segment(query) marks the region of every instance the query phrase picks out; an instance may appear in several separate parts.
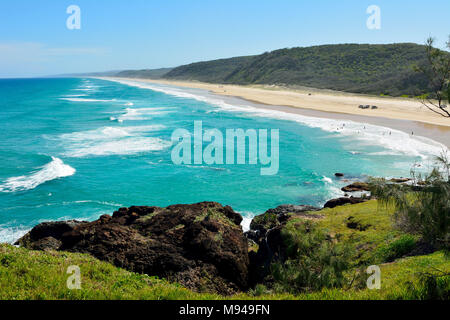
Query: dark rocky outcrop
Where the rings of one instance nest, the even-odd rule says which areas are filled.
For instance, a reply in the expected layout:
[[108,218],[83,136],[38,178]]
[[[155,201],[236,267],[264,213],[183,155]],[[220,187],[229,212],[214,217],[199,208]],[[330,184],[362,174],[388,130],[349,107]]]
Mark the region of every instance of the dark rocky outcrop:
[[264,238],[269,230],[273,229],[278,226],[282,225],[289,220],[292,216],[303,216],[310,219],[316,218],[320,218],[321,216],[309,214],[305,214],[306,212],[317,211],[321,209],[312,206],[302,205],[281,205],[276,208],[267,210],[264,214],[255,217],[252,221],[250,225],[250,230],[245,234],[248,238],[258,243]]
[[33,250],[55,250],[59,249],[62,245],[61,238],[64,233],[72,231],[75,227],[88,223],[74,220],[68,221],[45,222],[40,224],[36,226],[28,233],[14,244],[23,246]]
[[390,179],[391,182],[400,184],[401,183],[406,183],[412,180],[411,178],[394,178]]
[[258,246],[258,251],[249,251],[250,265],[250,285],[254,285],[262,281],[267,274],[271,263],[275,260],[283,260],[286,249],[282,236],[282,232],[285,225],[291,218],[298,217],[305,219],[322,219],[321,215],[311,213],[322,209],[310,206],[290,205],[282,205],[274,209],[268,209],[265,213],[254,218],[250,226],[250,231],[246,232],[246,236]]
[[355,182],[351,184],[342,188],[341,190],[344,192],[355,192],[370,191],[369,184],[364,182]]
[[167,278],[180,283],[186,287],[201,292],[207,291],[227,295],[248,288],[248,272],[249,264],[247,240],[239,226],[243,218],[230,207],[211,202],[188,205],[174,205],[166,208],[154,207],[139,207],[121,208],[111,216],[105,215],[96,221],[88,223],[72,221],[40,224],[17,242],[26,248],[44,250],[53,249],[91,254],[95,257],[131,271]]
[[343,197],[339,198],[333,199],[327,202],[324,206],[324,208],[334,208],[338,206],[341,206],[349,204],[356,204],[365,202],[371,200],[371,197]]

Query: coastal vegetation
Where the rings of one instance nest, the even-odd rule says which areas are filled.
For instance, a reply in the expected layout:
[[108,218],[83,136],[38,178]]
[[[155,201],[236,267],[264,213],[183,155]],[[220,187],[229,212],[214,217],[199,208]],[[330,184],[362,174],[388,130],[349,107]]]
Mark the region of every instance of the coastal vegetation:
[[[450,112],[447,108],[447,103],[450,103],[450,55],[446,52],[433,47],[435,41],[431,36],[427,41],[426,45],[427,59],[427,63],[416,67],[417,71],[423,74],[427,77],[431,94],[430,95],[426,94],[422,95],[421,99],[424,106],[433,112],[445,117],[450,117]],[[450,35],[447,44],[447,48],[450,49]],[[432,99],[436,99],[435,103]]]
[[384,179],[377,179],[372,182],[374,193],[381,203],[387,207],[392,206],[395,210],[394,218],[396,226],[403,231],[420,236],[422,240],[434,248],[444,250],[448,253],[450,252],[450,175],[450,162],[445,153],[437,159],[440,166],[435,168],[431,173],[423,177],[418,174],[412,185],[407,185],[387,183]]
[[324,288],[341,288],[345,286],[349,283],[345,272],[351,268],[352,247],[344,242],[341,243],[332,238],[325,230],[317,228],[315,224],[308,220],[306,221],[287,226],[283,231],[283,240],[287,247],[285,261],[278,261],[272,264],[271,269],[271,275],[273,282],[273,289],[277,292],[288,292],[294,294],[305,292],[312,292],[320,290]]
[[[435,251],[424,245],[420,236],[411,234],[396,227],[395,222],[395,208],[387,207],[377,200],[373,200],[364,203],[337,207],[320,211],[325,217],[316,221],[314,229],[305,228],[308,224],[303,217],[292,217],[287,224],[285,241],[290,244],[297,242],[308,242],[311,236],[304,236],[318,230],[327,234],[326,246],[333,248],[327,252],[319,250],[306,258],[322,262],[322,266],[311,270],[320,270],[328,281],[322,284],[322,290],[312,290],[306,286],[291,285],[289,289],[281,287],[287,278],[299,284],[302,278],[299,274],[299,269],[285,268],[284,278],[278,279],[274,277],[275,282],[269,286],[274,291],[280,293],[287,290],[298,297],[323,299],[327,294],[332,299],[425,299],[433,296],[434,299],[448,299],[450,290],[450,263],[449,258],[444,251]],[[367,278],[365,272],[368,265],[378,265],[381,269],[381,290],[367,290],[365,282]],[[304,257],[294,255],[288,258],[289,264],[301,262]],[[439,257],[440,263],[436,264],[431,261]],[[325,246],[322,240],[319,246]],[[279,273],[278,266],[274,271]],[[436,292],[442,293],[436,297]]]
[[158,69],[154,69],[148,70],[150,69],[138,70],[127,70],[121,71],[115,74],[115,76],[119,77],[134,78],[139,78],[146,79],[144,78],[157,79],[162,78],[163,76],[172,70],[172,68],[160,68]]
[[[184,80],[214,83],[249,85],[258,84],[262,85],[303,86],[324,89],[331,89],[349,92],[379,95],[402,96],[418,96],[429,92],[427,75],[414,71],[414,66],[423,66],[428,63],[426,46],[409,43],[381,45],[359,44],[348,44],[328,45],[282,49],[258,55],[194,63],[177,67],[159,77],[171,80]],[[127,71],[126,76],[145,78],[148,71]]]
[[[171,281],[127,271],[98,260],[86,254],[53,250],[35,251],[4,244],[0,246],[0,299],[206,299],[431,299],[448,299],[450,284],[450,264],[447,255],[442,251],[426,251],[421,244],[420,236],[410,234],[396,227],[394,223],[395,208],[385,206],[380,202],[373,200],[362,203],[290,215],[283,228],[283,241],[289,249],[287,257],[289,267],[277,268],[273,263],[268,279],[243,292],[227,295],[191,291]],[[365,267],[376,263],[381,268],[381,290],[368,290],[365,285]],[[66,288],[67,275],[66,270],[69,265],[79,265],[82,273],[81,290],[70,290]],[[308,269],[302,274],[298,275],[298,265]],[[327,273],[327,277],[320,277],[320,269]],[[299,248],[306,250],[300,255]]]

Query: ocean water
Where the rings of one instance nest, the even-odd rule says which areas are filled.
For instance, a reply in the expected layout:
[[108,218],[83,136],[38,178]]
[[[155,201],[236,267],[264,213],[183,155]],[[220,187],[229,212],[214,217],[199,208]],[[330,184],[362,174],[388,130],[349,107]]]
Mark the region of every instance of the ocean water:
[[[350,180],[368,176],[409,176],[412,166],[424,171],[432,166],[433,156],[439,154],[444,147],[433,141],[386,128],[347,121],[314,118],[257,108],[237,99],[227,100],[204,91],[129,81],[116,82],[89,78],[83,79],[22,79],[0,80],[0,242],[12,242],[36,224],[44,221],[73,219],[92,220],[103,214],[110,214],[121,206],[142,205],[166,206],[171,204],[216,201],[232,207],[246,217],[246,224],[255,215],[284,203],[297,204],[322,205],[329,199],[343,194],[339,189],[346,183],[334,177],[334,172],[343,172]],[[204,130],[216,128],[225,133],[225,129],[280,129],[279,171],[276,176],[260,176],[260,165],[175,165],[171,159],[171,135],[174,130],[183,128],[193,132],[194,121],[202,120]]]

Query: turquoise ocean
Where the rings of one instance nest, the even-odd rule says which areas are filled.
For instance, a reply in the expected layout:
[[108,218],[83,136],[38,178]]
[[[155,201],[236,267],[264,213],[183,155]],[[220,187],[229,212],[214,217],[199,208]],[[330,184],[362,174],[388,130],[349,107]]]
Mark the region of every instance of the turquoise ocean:
[[[39,222],[68,219],[93,220],[104,214],[111,214],[122,206],[141,205],[167,206],[172,204],[214,201],[230,206],[245,217],[246,224],[255,215],[282,204],[306,204],[320,206],[331,198],[342,195],[340,188],[348,182],[334,177],[334,173],[341,172],[350,180],[368,176],[408,177],[412,166],[423,170],[432,166],[433,156],[439,154],[444,147],[433,141],[386,128],[355,122],[309,117],[261,108],[245,101],[217,96],[205,91],[124,80],[119,81],[85,78],[61,79],[1,79],[0,85],[0,242],[12,242]],[[261,165],[175,165],[171,159],[171,136],[174,130],[181,128],[194,132],[194,121],[203,121],[203,130],[216,128],[225,133],[225,129],[280,129],[279,170],[277,175],[263,177],[260,173]]]

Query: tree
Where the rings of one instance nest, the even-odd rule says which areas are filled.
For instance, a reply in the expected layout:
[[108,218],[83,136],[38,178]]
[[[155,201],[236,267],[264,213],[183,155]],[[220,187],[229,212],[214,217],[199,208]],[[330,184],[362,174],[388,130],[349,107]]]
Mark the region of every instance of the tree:
[[280,261],[276,262],[271,265],[271,274],[268,278],[272,278],[275,291],[284,292],[289,292],[295,294],[306,292],[318,291],[324,288],[340,288],[352,282],[348,274],[354,259],[354,248],[347,244],[338,242],[337,239],[332,239],[325,231],[318,228],[317,225],[310,221],[305,221],[300,224],[292,225],[288,225],[282,232],[283,243],[287,246],[286,255],[286,261]]
[[[420,66],[416,67],[416,71],[423,73],[427,78],[429,82],[429,86],[431,90],[432,96],[425,94],[421,96],[421,103],[430,110],[444,117],[450,118],[450,112],[446,104],[450,102],[450,54],[447,52],[433,47],[435,40],[431,37],[426,41],[427,62],[427,66]],[[446,47],[450,49],[450,35]]]
[[447,153],[443,153],[437,160],[439,164],[431,173],[426,175],[424,179],[419,175],[413,182],[413,186],[389,183],[382,179],[374,179],[371,184],[372,193],[377,197],[382,204],[387,205],[392,205],[396,208],[394,218],[397,226],[404,231],[420,235],[422,239],[437,249],[444,249],[446,253],[450,253],[450,164]]

